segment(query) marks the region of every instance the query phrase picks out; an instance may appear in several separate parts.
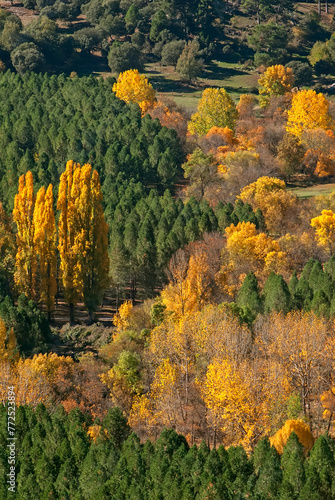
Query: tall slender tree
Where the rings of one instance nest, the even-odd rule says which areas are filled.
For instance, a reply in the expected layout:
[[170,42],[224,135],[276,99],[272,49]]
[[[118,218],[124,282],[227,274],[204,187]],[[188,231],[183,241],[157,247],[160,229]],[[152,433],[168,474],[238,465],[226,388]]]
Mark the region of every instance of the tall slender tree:
[[16,286],[19,293],[23,293],[28,297],[32,299],[36,299],[37,273],[37,264],[34,240],[34,220],[33,220],[35,201],[35,196],[33,190],[33,175],[29,170],[26,175],[22,175],[19,180],[19,185],[18,194],[15,195],[13,215],[13,219],[17,226],[17,249],[15,266],[16,270],[14,276]]
[[33,218],[35,231],[34,234],[34,240],[35,250],[38,261],[39,289],[40,289],[40,302],[45,304],[49,321],[51,318],[51,314],[54,309],[55,295],[57,291],[56,273],[57,271],[56,246],[56,231],[55,218],[53,208],[53,186],[50,184],[46,191],[44,187],[40,188],[37,194]]
[[93,315],[102,299],[103,294],[108,282],[109,259],[108,254],[108,226],[105,221],[101,204],[102,198],[99,176],[95,170],[91,176],[92,166],[86,163],[83,167],[72,161],[68,161],[66,170],[61,176],[57,207],[60,211],[59,226],[59,242],[58,246],[61,261],[60,267],[65,297],[70,307],[70,321],[74,323],[74,306],[82,297],[89,314],[89,320],[93,321]]

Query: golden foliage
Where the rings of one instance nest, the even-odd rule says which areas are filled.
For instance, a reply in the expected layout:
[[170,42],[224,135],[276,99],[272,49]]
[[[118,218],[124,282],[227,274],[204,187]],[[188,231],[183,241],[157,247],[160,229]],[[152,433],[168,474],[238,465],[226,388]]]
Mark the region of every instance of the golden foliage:
[[[234,262],[238,259],[242,259],[248,262],[253,263],[262,269],[267,259],[269,260],[268,254],[271,254],[273,259],[277,257],[281,253],[279,243],[262,232],[259,232],[254,224],[249,222],[241,222],[236,225],[232,224],[224,230],[227,237],[227,245],[226,247],[231,261]],[[284,258],[282,254],[280,258]]]
[[83,167],[72,161],[68,161],[65,172],[61,174],[57,207],[60,211],[58,230],[59,239],[58,248],[60,255],[60,270],[66,301],[70,304],[76,304],[79,298],[83,297],[85,304],[89,311],[95,310],[101,299],[100,295],[105,289],[109,281],[108,275],[109,271],[108,242],[108,226],[105,221],[101,203],[102,199],[100,182],[98,173],[87,163]]
[[328,391],[326,391],[320,396],[322,407],[324,408],[323,417],[324,419],[328,419],[330,423],[333,419],[333,415],[335,414],[335,387],[331,387]]
[[283,374],[278,371],[278,367],[264,363],[252,363],[245,361],[238,365],[221,358],[213,361],[208,367],[204,380],[198,380],[199,387],[208,412],[207,419],[214,429],[218,428],[224,433],[230,435],[232,445],[243,445],[249,452],[260,437],[268,433],[274,422],[273,412],[279,401],[282,405],[287,397],[287,392],[280,387],[280,383],[283,383]]
[[329,248],[330,254],[334,253],[335,233],[335,214],[330,210],[323,210],[320,216],[316,217],[311,220],[311,226],[315,229],[316,233],[316,239],[320,245]]
[[34,243],[36,254],[38,269],[40,292],[40,302],[46,305],[47,311],[49,315],[53,310],[55,297],[57,291],[56,272],[57,268],[56,247],[56,231],[55,218],[53,208],[53,186],[50,184],[46,192],[44,186],[39,190],[37,194],[33,217],[34,231]]
[[161,293],[162,302],[166,307],[168,312],[171,312],[177,319],[186,314],[199,310],[210,300],[211,290],[209,275],[209,268],[205,251],[200,251],[192,255],[188,261],[186,257],[181,257],[181,252],[177,252],[170,262],[170,283],[165,287]]
[[286,131],[300,138],[304,130],[321,128],[319,129],[327,130],[332,128],[332,120],[329,114],[329,103],[322,93],[317,94],[314,90],[302,90],[295,93],[292,100],[292,105],[288,112],[288,120],[286,128]]
[[54,385],[63,374],[72,370],[75,361],[70,357],[58,356],[54,353],[48,354],[41,354],[25,359],[19,358],[17,362],[11,366],[9,362],[4,360],[0,362],[0,372],[3,376],[0,379],[0,390],[1,398],[5,397],[5,392],[7,389],[7,385],[15,385],[16,405],[21,405],[28,404],[36,407],[40,402],[48,406],[52,405],[55,398]]
[[17,246],[15,280],[19,292],[24,294],[33,299],[46,305],[48,315],[54,309],[54,298],[57,291],[56,274],[56,235],[55,218],[53,208],[53,200],[52,185],[45,191],[44,186],[39,190],[35,198],[32,173],[29,171],[19,179],[19,189],[14,201],[13,219],[17,226]]
[[240,117],[243,116],[250,116],[252,113],[253,108],[257,102],[255,96],[254,96],[250,94],[241,94],[240,97],[239,101],[237,105],[237,109],[239,113]]
[[243,189],[238,197],[245,203],[249,203],[255,211],[258,207],[262,212],[268,229],[273,232],[281,232],[283,224],[285,220],[295,207],[297,199],[294,194],[286,190],[285,182],[277,178],[273,178],[264,176],[259,178],[254,182],[250,184]]
[[329,333],[325,320],[317,317],[312,313],[293,311],[285,315],[278,313],[272,313],[268,318],[264,318],[256,327],[256,342],[265,357],[279,363],[285,371],[291,390],[295,389],[301,391],[302,399],[302,408],[305,416],[309,419],[312,398],[312,394],[327,372],[332,357],[333,343],[333,338]]
[[131,315],[131,313],[133,309],[133,305],[131,300],[125,300],[127,301],[123,302],[119,308],[118,312],[114,315],[113,319],[113,323],[116,327],[118,331],[118,332],[127,330],[129,327],[129,319]]
[[275,447],[278,453],[282,454],[285,446],[292,432],[296,433],[300,443],[304,447],[305,453],[308,453],[311,449],[314,443],[314,439],[308,424],[304,422],[300,419],[296,420],[287,420],[282,428],[275,433],[270,439],[270,444]]
[[133,102],[139,105],[142,112],[143,117],[148,110],[148,109],[154,106],[156,99],[155,95],[156,93],[146,77],[138,72],[138,70],[130,70],[120,73],[117,82],[113,86],[113,90],[118,98],[128,103]]
[[283,95],[291,90],[294,80],[293,73],[291,68],[287,68],[282,65],[276,65],[272,66],[269,66],[261,77],[258,81],[260,87],[259,92],[261,96],[261,102],[262,106],[267,105],[269,96],[275,95],[273,96]]
[[[101,427],[101,425],[94,424],[94,425],[88,427],[87,432],[88,435],[91,440],[95,443],[100,433]],[[105,431],[106,433],[106,428]]]
[[22,175],[19,180],[18,194],[15,194],[13,215],[13,219],[17,227],[17,251],[15,265],[15,271],[14,278],[19,293],[23,293],[30,298],[35,299],[37,295],[37,262],[34,241],[34,236],[35,228],[33,219],[35,203],[35,197],[33,187],[33,178],[32,174],[29,170],[26,175]]
[[216,147],[222,146],[220,145],[225,144],[229,146],[233,146],[237,144],[238,142],[234,136],[234,134],[233,130],[227,127],[220,127],[214,126],[210,128],[205,137],[208,141],[214,142],[218,143]]
[[217,89],[213,88],[206,88],[203,92],[198,104],[197,112],[191,116],[191,119],[188,125],[189,134],[193,135],[196,134],[203,137],[213,127],[218,127],[222,128],[227,127],[232,130],[234,129],[235,123],[238,117],[238,113],[234,101],[226,91],[222,88]]
[[153,381],[150,388],[150,393],[139,397],[135,398],[130,415],[130,425],[139,427],[143,422],[151,428],[157,426],[163,427],[164,426],[175,427],[180,419],[180,393],[179,380],[180,376],[178,367],[171,363],[170,359],[164,358],[156,369]]

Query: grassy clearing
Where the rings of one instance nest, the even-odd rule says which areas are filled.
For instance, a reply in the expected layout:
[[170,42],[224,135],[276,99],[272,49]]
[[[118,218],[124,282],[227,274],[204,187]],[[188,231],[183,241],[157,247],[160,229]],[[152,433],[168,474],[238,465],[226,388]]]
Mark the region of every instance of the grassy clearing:
[[155,63],[146,64],[145,74],[159,94],[165,95],[174,99],[177,103],[191,112],[195,111],[203,90],[208,87],[224,87],[231,95],[234,99],[238,100],[240,95],[246,93],[250,93],[257,85],[259,75],[257,71],[252,71],[244,69],[242,65],[217,61],[213,61],[210,65],[206,67],[202,77],[194,84],[188,84],[179,81],[179,78],[173,67],[165,67]]
[[335,183],[330,183],[328,184],[319,184],[311,186],[306,187],[302,187],[288,188],[290,190],[295,194],[296,194],[298,198],[305,199],[316,196],[323,195],[327,195],[334,191],[335,189]]

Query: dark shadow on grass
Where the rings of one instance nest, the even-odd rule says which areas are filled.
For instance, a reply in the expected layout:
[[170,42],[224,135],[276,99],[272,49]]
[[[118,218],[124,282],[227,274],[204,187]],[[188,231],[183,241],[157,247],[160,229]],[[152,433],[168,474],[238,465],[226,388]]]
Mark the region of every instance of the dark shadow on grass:
[[215,80],[216,79],[224,79],[240,75],[245,75],[248,73],[239,69],[221,67],[215,63],[210,66],[206,68],[205,67],[204,76],[206,78]]
[[157,76],[153,75],[152,77],[150,74],[150,81],[154,87],[156,91],[165,93],[169,92],[173,92],[192,93],[197,90],[199,90],[199,85],[170,79],[163,76]]
[[71,71],[75,71],[79,76],[88,76],[92,74],[98,72],[110,72],[110,69],[108,65],[107,57],[100,56],[95,54],[80,53],[77,60],[71,65]]

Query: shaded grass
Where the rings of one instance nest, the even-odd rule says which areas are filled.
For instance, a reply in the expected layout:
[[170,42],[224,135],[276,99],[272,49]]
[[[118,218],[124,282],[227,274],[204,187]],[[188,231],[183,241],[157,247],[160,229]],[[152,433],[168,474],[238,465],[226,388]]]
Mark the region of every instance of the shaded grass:
[[241,94],[249,93],[255,89],[260,75],[255,71],[245,70],[243,66],[235,63],[227,63],[219,61],[213,61],[205,69],[202,76],[193,84],[180,81],[178,76],[173,67],[165,67],[161,66],[157,63],[151,63],[146,65],[145,74],[150,81],[157,92],[170,97],[174,99],[178,105],[185,107],[187,111],[192,112],[196,110],[199,99],[204,89],[210,87],[222,87],[226,89],[236,101],[238,100]]

